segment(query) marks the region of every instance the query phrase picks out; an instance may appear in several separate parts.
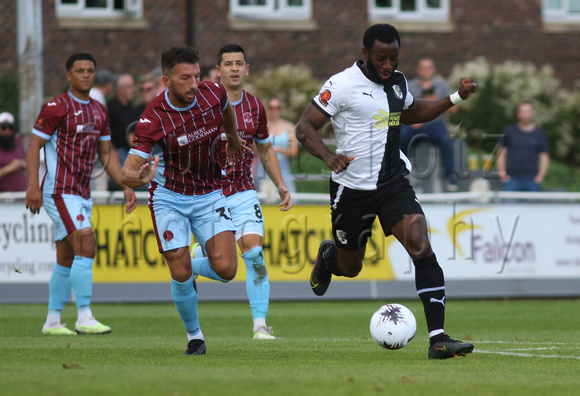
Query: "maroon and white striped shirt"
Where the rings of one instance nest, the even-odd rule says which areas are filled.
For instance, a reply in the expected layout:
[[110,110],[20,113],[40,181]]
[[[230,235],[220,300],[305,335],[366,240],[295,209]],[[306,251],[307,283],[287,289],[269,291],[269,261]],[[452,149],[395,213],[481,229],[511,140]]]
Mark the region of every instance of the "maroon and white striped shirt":
[[[260,100],[247,92],[243,91],[242,97],[240,101],[232,104],[235,111],[237,128],[237,133],[246,143],[246,147],[251,147],[254,139],[262,143],[267,143],[270,139],[268,131],[267,118],[264,107]],[[232,165],[228,165],[227,160],[225,135],[222,135],[222,141],[220,147],[220,163],[226,174],[223,185],[223,192],[225,196],[229,196],[238,192],[249,190],[254,190],[255,186],[252,174],[252,165],[254,153],[251,151],[243,151],[244,156],[243,160],[234,162]]]
[[90,198],[90,181],[97,153],[98,141],[110,140],[109,120],[106,108],[100,103],[92,99],[85,101],[79,99],[68,91],[53,99],[43,106],[31,132],[48,141],[45,147],[45,155],[47,172],[43,182],[43,193],[53,195],[70,194],[80,196],[84,198]]
[[223,112],[228,102],[227,93],[222,84],[211,82],[200,82],[194,103],[185,108],[176,108],[169,102],[168,91],[163,92],[152,101],[142,114],[135,130],[133,143],[130,153],[148,159],[149,155],[161,157],[157,171],[153,182],[171,191],[185,195],[199,195],[222,189],[222,175],[218,157],[219,153],[218,146],[223,120]]

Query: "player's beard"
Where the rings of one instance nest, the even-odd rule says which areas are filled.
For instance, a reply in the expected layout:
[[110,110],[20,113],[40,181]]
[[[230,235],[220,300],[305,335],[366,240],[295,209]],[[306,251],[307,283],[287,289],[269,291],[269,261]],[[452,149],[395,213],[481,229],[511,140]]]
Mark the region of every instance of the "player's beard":
[[0,136],[0,149],[7,151],[7,150],[11,150],[14,148],[15,142],[15,135],[13,134],[9,136]]
[[[195,97],[191,100],[188,99],[185,95],[187,92],[183,94],[180,93],[177,88],[172,82],[171,84],[171,92],[175,98],[183,104],[187,106],[191,104],[195,101]],[[196,92],[193,93],[196,94]]]
[[[382,79],[377,70],[371,61],[367,59],[366,62],[366,67],[368,75],[369,78],[374,82],[380,84],[384,84],[392,77],[394,73],[387,79],[386,80]],[[393,71],[397,68],[394,68],[393,70]]]

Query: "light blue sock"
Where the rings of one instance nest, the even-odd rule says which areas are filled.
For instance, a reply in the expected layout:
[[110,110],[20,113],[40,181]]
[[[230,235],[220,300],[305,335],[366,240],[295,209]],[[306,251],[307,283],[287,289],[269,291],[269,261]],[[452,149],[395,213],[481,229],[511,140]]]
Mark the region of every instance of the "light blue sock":
[[194,276],[199,275],[211,279],[226,283],[228,280],[223,279],[217,275],[217,273],[211,268],[208,257],[204,257],[200,258],[193,258],[191,261],[192,271]]
[[70,274],[71,283],[75,294],[77,307],[79,311],[90,309],[90,301],[92,294],[93,279],[92,268],[94,260],[93,258],[79,256],[75,256],[73,262]]
[[63,310],[70,297],[71,291],[71,268],[62,266],[56,263],[49,282],[49,301],[48,305],[49,313],[55,313],[60,314]]
[[261,318],[265,319],[268,311],[270,288],[267,270],[264,259],[264,253],[262,247],[254,247],[242,255],[246,268],[246,289],[252,313],[253,319]]
[[198,297],[193,287],[193,275],[190,279],[182,283],[172,279],[171,292],[173,301],[177,309],[187,331],[188,335],[193,335],[200,332],[200,328],[197,305],[198,301]]

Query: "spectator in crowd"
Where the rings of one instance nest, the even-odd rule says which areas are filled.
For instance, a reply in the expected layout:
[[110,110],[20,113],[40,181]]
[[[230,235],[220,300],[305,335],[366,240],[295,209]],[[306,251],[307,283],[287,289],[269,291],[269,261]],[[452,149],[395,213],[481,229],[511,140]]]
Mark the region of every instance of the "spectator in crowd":
[[220,77],[216,68],[217,67],[208,67],[204,72],[202,75],[202,81],[205,81],[220,82]]
[[148,73],[140,77],[138,84],[139,88],[140,102],[135,108],[133,120],[138,120],[140,116],[147,106],[157,95],[158,88],[157,84],[158,80],[153,75]]
[[[454,157],[453,148],[449,138],[449,134],[445,124],[444,114],[442,114],[435,119],[429,122],[411,125],[402,125],[400,145],[402,151],[408,156],[412,156],[414,144],[424,138],[430,139],[439,149],[444,169],[446,180],[445,186],[448,191],[457,191],[457,178],[454,172]],[[418,60],[416,71],[417,76],[408,81],[408,88],[410,93],[416,98],[435,100],[449,96],[451,92],[449,85],[442,79],[436,76],[436,70],[434,60],[428,57],[424,57]],[[457,107],[453,106],[448,111],[455,114]]]
[[91,89],[90,93],[90,97],[96,100],[102,104],[106,107],[107,106],[106,102],[109,97],[114,91],[117,80],[113,73],[106,69],[97,71],[95,75],[95,86]]
[[118,153],[121,164],[123,164],[128,154],[129,146],[126,137],[126,130],[129,125],[135,119],[135,111],[133,103],[135,96],[135,83],[133,77],[128,74],[122,74],[118,79],[115,96],[107,102],[110,124],[111,136],[111,140]]
[[151,74],[153,78],[157,81],[157,95],[158,95],[166,90],[166,88],[163,82],[163,74],[162,69],[163,68],[160,67],[153,69],[150,74]]
[[[296,194],[296,189],[292,173],[290,160],[299,156],[299,146],[296,137],[294,124],[282,118],[284,109],[284,105],[280,99],[274,96],[269,99],[267,107],[268,123],[268,128],[272,145],[277,154],[279,164],[283,179],[291,195]],[[271,182],[268,178],[261,162],[257,160],[255,175],[258,186],[258,190],[264,191]],[[295,204],[298,201],[294,198],[292,198]]]
[[547,136],[545,130],[537,126],[534,122],[535,111],[533,102],[529,100],[523,100],[518,103],[517,110],[517,123],[506,126],[500,139],[497,160],[497,167],[504,191],[540,191],[542,183],[549,167],[549,148]]
[[16,133],[14,116],[8,112],[2,112],[0,115],[0,192],[15,191],[25,191],[27,186],[25,171],[26,167],[24,146],[18,133]]

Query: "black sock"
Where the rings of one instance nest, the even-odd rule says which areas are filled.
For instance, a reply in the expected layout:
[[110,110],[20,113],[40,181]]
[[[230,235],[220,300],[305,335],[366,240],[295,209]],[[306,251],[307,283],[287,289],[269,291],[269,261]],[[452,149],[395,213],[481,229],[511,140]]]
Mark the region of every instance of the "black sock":
[[340,269],[338,263],[338,253],[336,245],[334,243],[328,247],[322,254],[328,270],[335,276],[345,276]]
[[445,296],[444,275],[442,270],[437,261],[435,254],[430,255],[432,256],[417,260],[413,260],[415,268],[415,281],[418,294],[423,304],[428,330],[430,332],[444,329],[445,311]]

